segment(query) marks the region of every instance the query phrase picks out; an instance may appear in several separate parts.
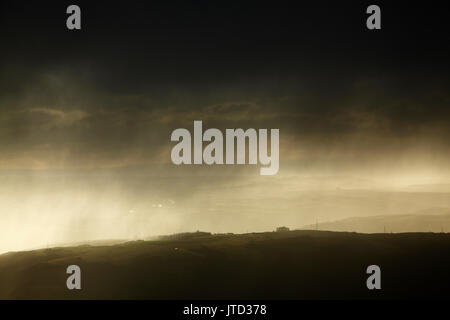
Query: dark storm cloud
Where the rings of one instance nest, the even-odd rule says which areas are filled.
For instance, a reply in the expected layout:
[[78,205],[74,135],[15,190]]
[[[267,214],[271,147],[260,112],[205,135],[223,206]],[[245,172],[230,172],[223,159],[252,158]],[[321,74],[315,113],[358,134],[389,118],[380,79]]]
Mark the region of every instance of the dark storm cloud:
[[65,3],[48,4],[44,2],[30,4],[2,3],[1,34],[3,38],[0,67],[1,142],[4,150],[4,166],[20,163],[25,166],[29,159],[39,158],[50,166],[82,165],[93,166],[123,165],[149,161],[169,161],[167,154],[170,132],[177,127],[192,127],[192,120],[203,120],[206,126],[222,128],[235,127],[280,128],[282,143],[287,153],[302,152],[324,157],[331,151],[349,154],[380,154],[402,153],[413,145],[430,148],[445,157],[450,137],[448,43],[440,41],[447,35],[439,27],[438,19],[426,20],[428,28],[408,22],[412,19],[428,12],[438,17],[442,15],[436,7],[416,8],[382,4],[384,29],[377,33],[369,33],[364,27],[365,4],[342,4],[283,6],[275,8],[269,4],[183,3],[157,4],[131,3],[126,6],[116,6],[107,2],[82,3],[83,29],[77,33],[65,30]]

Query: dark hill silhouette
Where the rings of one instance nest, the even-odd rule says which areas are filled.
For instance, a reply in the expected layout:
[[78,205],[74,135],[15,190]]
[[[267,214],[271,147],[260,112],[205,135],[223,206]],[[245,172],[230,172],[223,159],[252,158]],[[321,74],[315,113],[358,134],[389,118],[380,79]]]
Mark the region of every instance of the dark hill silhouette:
[[[70,299],[139,299],[143,298],[156,299],[172,298],[177,299],[233,298],[262,299],[368,298],[391,298],[450,297],[450,234],[417,233],[399,234],[366,234],[305,231],[288,231],[234,235],[205,235],[177,240],[138,241],[108,246],[83,246],[46,249],[26,252],[16,252],[0,255],[0,298],[37,299],[47,298]],[[66,267],[72,264],[80,265],[82,272],[82,291],[70,291],[66,289]],[[380,265],[382,272],[382,291],[369,291],[366,287],[366,267],[372,264]]]

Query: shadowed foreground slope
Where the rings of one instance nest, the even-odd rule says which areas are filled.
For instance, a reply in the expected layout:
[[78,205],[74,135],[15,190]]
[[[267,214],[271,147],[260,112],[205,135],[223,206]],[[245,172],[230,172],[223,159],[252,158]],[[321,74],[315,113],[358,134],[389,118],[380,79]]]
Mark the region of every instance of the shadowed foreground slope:
[[[40,299],[44,298],[81,299],[101,298],[150,299],[243,298],[255,299],[344,298],[375,298],[450,297],[450,234],[415,233],[403,234],[372,234],[340,233],[313,231],[291,231],[293,232],[232,235],[200,235],[188,239],[132,242],[111,246],[85,246],[66,248],[57,248],[0,255],[0,298]],[[72,264],[80,265],[82,272],[82,291],[69,291],[66,287],[66,267]],[[366,288],[366,267],[372,264],[380,265],[382,272],[382,290],[370,291]]]

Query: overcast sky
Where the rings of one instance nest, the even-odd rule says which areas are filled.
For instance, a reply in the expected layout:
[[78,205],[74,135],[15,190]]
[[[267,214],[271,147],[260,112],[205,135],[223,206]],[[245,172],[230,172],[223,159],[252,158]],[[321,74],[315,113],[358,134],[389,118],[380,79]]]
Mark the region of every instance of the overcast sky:
[[325,160],[330,155],[343,162],[362,157],[367,161],[389,160],[414,153],[419,157],[447,157],[450,135],[448,36],[444,28],[444,14],[438,5],[422,8],[395,7],[382,3],[382,30],[370,31],[365,28],[365,3],[282,6],[199,1],[194,4],[179,2],[161,4],[141,2],[118,6],[108,2],[79,3],[82,10],[82,31],[68,31],[65,26],[65,2],[52,3],[44,2],[24,4],[2,1],[0,21],[2,45],[0,65],[0,117],[1,168],[105,167],[169,161],[168,153],[170,132],[181,126],[192,129],[193,120],[203,120],[205,127],[281,128],[281,160]]

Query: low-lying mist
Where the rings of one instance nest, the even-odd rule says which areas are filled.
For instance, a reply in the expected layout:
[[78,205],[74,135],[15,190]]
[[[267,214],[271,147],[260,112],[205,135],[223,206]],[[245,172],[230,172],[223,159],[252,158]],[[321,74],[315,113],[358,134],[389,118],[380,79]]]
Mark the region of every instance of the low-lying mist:
[[257,168],[235,166],[218,168],[202,166],[195,168],[164,166],[150,170],[143,168],[21,171],[3,171],[0,186],[0,252],[23,250],[104,239],[144,239],[158,235],[199,230],[217,233],[228,232],[236,233],[270,231],[281,225],[297,228],[310,224],[357,216],[366,216],[404,214],[437,207],[450,208],[450,184],[437,184],[438,180],[419,180],[414,185],[398,183],[405,180],[400,176],[381,179],[328,172],[300,174],[287,170],[273,177],[262,177],[257,174]]

